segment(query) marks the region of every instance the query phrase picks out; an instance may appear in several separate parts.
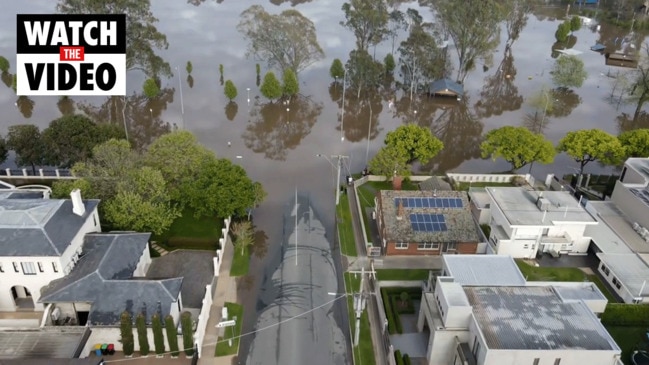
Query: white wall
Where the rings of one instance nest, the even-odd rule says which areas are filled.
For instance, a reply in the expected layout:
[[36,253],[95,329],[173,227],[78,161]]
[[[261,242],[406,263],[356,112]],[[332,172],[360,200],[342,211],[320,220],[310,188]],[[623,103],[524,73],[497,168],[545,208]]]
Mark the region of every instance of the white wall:
[[207,285],[205,295],[203,299],[200,313],[197,322],[197,327],[196,331],[194,335],[194,342],[198,349],[199,357],[203,356],[202,355],[202,351],[205,334],[207,328],[207,324],[210,316],[211,306],[213,302],[212,294],[211,293],[212,289],[212,285]]
[[[616,183],[611,199],[619,209],[633,221],[638,223],[649,230],[649,208],[631,192],[618,180]],[[635,184],[634,188],[641,188],[643,187]]]
[[145,277],[149,267],[152,261],[149,248],[149,243],[147,242],[146,246],[141,254],[140,259],[134,271],[133,276],[136,277]]
[[[643,184],[645,183],[645,179],[643,175],[638,172],[625,163],[624,167],[623,169],[626,169],[626,172],[623,171],[624,175],[624,177],[622,181],[625,183],[638,184]],[[619,175],[622,176],[622,174]]]
[[[0,257],[0,265],[4,272],[0,272],[0,311],[15,311],[15,306],[11,288],[16,285],[23,286],[30,292],[34,303],[34,307],[36,311],[41,311],[44,309],[43,304],[39,303],[41,288],[49,284],[52,280],[63,277],[64,275],[59,263],[58,257]],[[23,262],[32,262],[35,268],[36,274],[32,275],[24,275],[21,264]],[[58,269],[58,273],[54,271],[52,263],[56,263]],[[18,272],[15,272],[13,264],[15,262],[18,266]],[[44,272],[40,272],[38,263],[41,263]],[[19,296],[24,297],[24,291],[19,290]]]
[[490,205],[491,207],[491,215],[492,221],[490,225],[493,231],[495,225],[500,225],[505,231],[509,237],[512,237],[513,230],[503,213],[498,206],[493,200]]
[[489,349],[486,353],[484,362],[478,362],[479,364],[488,365],[517,364],[526,364],[533,365],[535,358],[540,358],[539,365],[554,365],[556,359],[561,359],[560,365],[614,365],[616,360],[620,353],[619,351],[589,350],[569,349],[563,350],[495,350]]
[[70,272],[76,263],[75,260],[78,259],[78,254],[81,253],[83,242],[86,234],[92,232],[102,232],[96,207],[88,216],[86,221],[72,240],[70,244],[63,253],[60,258],[59,266],[59,270],[62,270],[65,275]]
[[[497,254],[502,255],[509,255],[515,258],[535,258],[537,250],[536,246],[536,240],[525,240],[519,239],[514,241],[507,241],[501,240],[497,246]],[[527,248],[524,246],[527,245]]]
[[468,330],[436,330],[438,331],[431,330],[431,332],[427,352],[428,365],[447,365],[452,362],[457,346],[456,338],[457,336],[460,342],[467,342],[469,339],[469,334]]
[[[629,291],[622,281],[618,281],[621,285],[619,289],[617,287],[613,282],[614,278],[618,280],[617,276],[614,271],[612,271],[610,267],[607,266],[609,273],[607,274],[603,269],[605,265],[603,262],[600,262],[598,266],[598,271],[601,275],[608,283],[611,288],[615,291],[617,295],[621,297],[625,303],[632,304],[635,296]],[[644,297],[642,302],[649,302],[649,298]]]

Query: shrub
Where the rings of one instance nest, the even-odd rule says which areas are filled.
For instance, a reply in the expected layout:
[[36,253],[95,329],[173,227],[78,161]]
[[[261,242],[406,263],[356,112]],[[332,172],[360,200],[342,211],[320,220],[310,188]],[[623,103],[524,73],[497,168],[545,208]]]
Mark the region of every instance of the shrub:
[[381,288],[381,295],[384,307],[385,307],[385,311],[388,322],[388,333],[393,334],[399,333],[396,328],[396,321],[394,317],[395,313],[392,309],[392,305],[391,305],[389,296],[387,292],[384,288]]
[[8,72],[10,65],[9,61],[3,56],[0,56],[0,71],[4,72],[2,73]]
[[223,77],[224,69],[224,68],[223,64],[220,64],[219,67],[219,71],[221,79]]
[[132,317],[128,311],[124,311],[121,315],[120,322],[120,340],[122,344],[123,348],[124,355],[129,356],[133,355],[134,349],[134,340],[132,324]]
[[649,305],[628,304],[616,303],[608,303],[601,319],[603,324],[615,326],[649,326]]
[[390,53],[388,53],[385,58],[384,61],[384,65],[387,73],[392,73],[394,70],[396,66],[396,64],[393,55]]
[[148,355],[150,351],[148,340],[148,333],[146,325],[146,319],[144,314],[140,313],[136,318],[136,327],[138,336],[138,340],[140,349],[140,355],[144,356]]
[[262,84],[260,90],[263,96],[271,100],[281,97],[283,93],[283,89],[281,84],[272,71],[265,74],[265,76]]
[[186,311],[182,313],[180,318],[183,337],[183,343],[184,351],[187,356],[192,356],[194,352],[193,343],[193,339],[192,322],[191,313]]
[[176,357],[179,355],[177,332],[176,326],[173,318],[170,314],[165,317],[165,325],[167,336],[170,352],[171,350],[171,356]]
[[260,65],[258,62],[255,66],[256,70],[256,74],[258,78],[260,75],[261,67],[260,69]]
[[570,30],[573,32],[580,30],[582,24],[581,20],[579,16],[576,15],[572,17],[570,21]]
[[411,365],[411,362],[408,354],[404,354],[403,357],[403,361],[404,365]]
[[296,74],[291,69],[287,69],[283,75],[283,89],[284,95],[291,97],[299,93],[299,83]]
[[400,350],[396,350],[394,353],[394,355],[396,362],[397,365],[404,365],[403,358]]
[[329,71],[332,78],[337,81],[339,78],[343,78],[344,76],[345,70],[343,65],[340,59],[337,58],[333,60],[333,61]]
[[227,98],[231,101],[237,97],[238,93],[237,89],[233,82],[231,80],[227,80],[225,83],[224,89],[224,93]]
[[558,42],[564,42],[567,40],[568,36],[570,33],[570,24],[567,20],[566,22],[559,24],[556,32],[555,33],[555,37]]
[[159,314],[156,313],[151,316],[151,321],[152,329],[154,340],[155,351],[157,355],[161,355],[165,353],[164,339],[161,320]]
[[145,95],[149,98],[154,98],[159,94],[160,90],[155,79],[151,78],[149,78],[144,82],[143,87],[143,91]]

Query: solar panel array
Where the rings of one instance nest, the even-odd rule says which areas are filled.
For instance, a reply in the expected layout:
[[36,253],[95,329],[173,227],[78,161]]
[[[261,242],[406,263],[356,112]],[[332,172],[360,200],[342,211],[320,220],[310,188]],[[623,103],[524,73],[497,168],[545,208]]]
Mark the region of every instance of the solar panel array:
[[462,199],[458,198],[432,197],[430,198],[395,198],[395,206],[399,206],[400,200],[403,204],[404,208],[462,208],[463,204]]
[[444,216],[441,214],[427,214],[417,213],[415,214],[410,214],[410,220],[413,231],[422,232],[438,232],[447,231],[447,227]]

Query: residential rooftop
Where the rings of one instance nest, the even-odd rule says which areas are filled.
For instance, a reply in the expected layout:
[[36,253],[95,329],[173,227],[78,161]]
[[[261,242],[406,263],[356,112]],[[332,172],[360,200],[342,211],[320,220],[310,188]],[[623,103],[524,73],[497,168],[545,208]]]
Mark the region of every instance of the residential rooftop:
[[491,199],[489,195],[486,191],[484,187],[470,187],[468,194],[471,201],[477,208],[484,209],[490,209]]
[[456,282],[464,286],[521,286],[525,285],[526,281],[512,257],[503,255],[443,255],[443,266],[447,272],[445,276],[452,276]]
[[[632,252],[643,253],[649,253],[649,245],[633,228],[631,220],[611,201],[595,202],[589,201],[588,204],[596,213],[597,219],[603,221],[626,245]],[[614,245],[621,247],[615,243],[607,243],[597,236],[591,236],[601,250],[606,253],[625,253],[623,248],[615,249]],[[609,251],[603,248],[605,247],[612,249]]]
[[[561,283],[557,282],[552,285],[557,294],[563,301],[596,300],[603,300],[607,301],[606,297],[593,282],[588,282],[579,283],[567,282]],[[528,285],[532,286],[533,282],[528,282]]]
[[645,181],[649,182],[649,158],[628,158],[625,163],[626,164],[635,170],[644,177]]
[[601,323],[583,301],[572,301],[564,302],[551,287],[527,286],[529,287],[465,287],[464,290],[473,308],[473,312],[480,331],[485,338],[487,347],[491,349],[516,350],[550,350],[571,349],[594,350],[620,350]]
[[[402,242],[479,242],[478,228],[472,216],[466,192],[458,191],[405,191],[381,190],[380,195],[382,220],[386,230],[384,238],[388,241]],[[400,205],[403,205],[401,219],[397,219]],[[420,225],[416,221],[422,217],[426,220]],[[443,225],[439,224],[439,220],[443,220]],[[415,229],[418,224],[419,228]]]
[[619,254],[597,253],[598,257],[602,263],[610,268],[617,278],[629,291],[640,297],[649,295],[649,286],[645,284],[649,278],[649,255],[645,254]]
[[597,224],[596,220],[566,191],[530,191],[520,187],[486,187],[485,189],[498,207],[504,214],[511,226],[551,226],[557,224],[575,223],[586,224]]

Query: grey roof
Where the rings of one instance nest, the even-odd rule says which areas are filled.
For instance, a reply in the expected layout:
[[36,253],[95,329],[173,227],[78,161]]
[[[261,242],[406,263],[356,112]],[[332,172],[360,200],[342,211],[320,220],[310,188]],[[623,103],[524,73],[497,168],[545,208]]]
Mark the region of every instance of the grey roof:
[[649,158],[628,158],[625,163],[627,165],[636,170],[639,174],[643,176],[646,182],[649,182]]
[[31,199],[26,197],[24,193],[15,191],[0,193],[0,256],[60,256],[70,244],[72,240],[98,205],[99,200],[84,200],[85,212],[83,216],[79,216],[73,213],[71,200],[49,199]]
[[446,78],[444,79],[437,80],[429,84],[429,93],[432,94],[447,92],[451,92],[459,96],[463,96],[464,92],[464,89],[462,85],[449,79]]
[[[477,230],[478,228],[471,213],[466,192],[460,191],[407,191],[381,190],[380,195],[380,212],[385,229],[383,238],[390,242],[445,242],[478,243],[480,239]],[[402,220],[397,220],[398,208],[395,202],[395,198],[433,198],[431,197],[450,198],[460,198],[463,204],[462,208],[420,208],[404,207],[404,216]],[[447,231],[413,231],[409,215],[413,213],[443,214],[447,227]]]
[[490,209],[491,199],[489,195],[484,187],[470,187],[468,193],[469,196],[473,205],[480,209]]
[[542,350],[577,349],[590,350],[604,350],[621,351],[600,322],[583,301],[563,302],[556,294],[552,287],[465,287],[464,289],[473,308],[473,312],[480,331],[485,338],[487,347],[491,349],[525,350],[529,349]]
[[[552,226],[555,224],[576,223],[585,224],[597,224],[597,222],[579,203],[568,191],[529,191],[521,187],[486,187],[485,190],[490,194],[492,201],[504,214],[506,218],[512,226],[523,226],[527,225],[542,226]],[[543,210],[536,206],[539,198],[545,199],[549,204],[547,208]],[[494,204],[492,204],[490,209],[494,209]]]
[[[637,254],[618,254],[596,253],[601,262],[607,266],[611,272],[633,295],[644,296],[649,296],[649,285],[644,284],[649,278],[649,267],[645,261]],[[642,288],[642,293],[639,292]]]
[[451,282],[440,280],[438,284],[437,284],[439,289],[450,306],[459,307],[465,306],[466,307],[470,306],[466,295],[461,284],[456,282]]
[[150,233],[111,233],[109,234],[88,234],[85,238],[82,255],[74,268],[67,276],[53,281],[47,286],[42,288],[40,302],[46,303],[69,302],[87,302],[92,303],[88,321],[93,325],[112,325],[118,322],[121,312],[128,310],[135,315],[146,308],[147,320],[157,309],[160,302],[161,315],[168,315],[170,305],[178,299],[183,278],[152,280],[133,277],[133,273],[147,245]]
[[574,285],[574,283],[556,283],[553,287],[557,293],[558,296],[564,301],[579,300],[583,300],[587,301],[592,300],[608,300],[606,298],[595,284],[591,282],[585,282]]
[[503,255],[443,255],[443,266],[446,270],[448,276],[452,276],[454,280],[462,285],[471,286],[520,286],[525,285],[526,281],[512,257]]
[[[634,230],[631,221],[612,201],[594,202],[589,201],[588,204],[597,211],[598,220],[602,221],[618,236],[623,240],[626,245],[632,252],[645,253],[649,253],[649,246],[645,240]],[[594,240],[603,252],[608,253],[624,253],[622,249],[607,251],[604,246],[600,246],[601,239],[599,241],[596,236]]]

